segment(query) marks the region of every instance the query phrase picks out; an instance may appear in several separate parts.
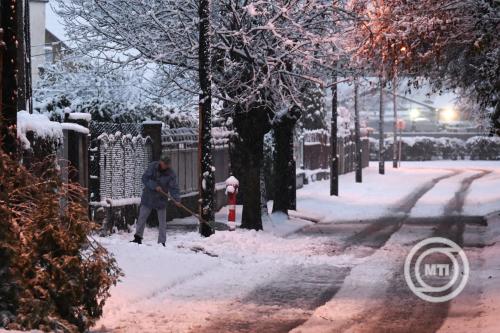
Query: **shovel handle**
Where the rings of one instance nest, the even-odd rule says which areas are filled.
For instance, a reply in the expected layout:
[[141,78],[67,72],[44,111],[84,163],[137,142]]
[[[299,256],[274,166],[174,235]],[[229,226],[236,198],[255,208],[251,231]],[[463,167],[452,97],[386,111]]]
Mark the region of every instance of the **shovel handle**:
[[206,224],[211,227],[212,226],[199,215],[194,212],[180,202],[175,200],[170,194],[171,193],[167,193],[162,190],[160,190],[159,193],[160,193],[164,196],[173,201],[176,203],[178,207],[180,207],[190,214],[194,216],[202,223]]

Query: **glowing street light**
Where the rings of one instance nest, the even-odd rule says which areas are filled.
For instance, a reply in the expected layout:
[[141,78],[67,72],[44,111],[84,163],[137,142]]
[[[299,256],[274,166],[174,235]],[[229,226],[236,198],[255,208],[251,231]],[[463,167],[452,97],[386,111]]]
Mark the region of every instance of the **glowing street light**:
[[411,108],[409,115],[411,120],[413,121],[417,120],[420,116],[420,110],[416,108],[412,109]]
[[456,121],[458,118],[458,112],[452,107],[447,107],[443,109],[442,109],[440,113],[440,121],[445,122],[449,122]]

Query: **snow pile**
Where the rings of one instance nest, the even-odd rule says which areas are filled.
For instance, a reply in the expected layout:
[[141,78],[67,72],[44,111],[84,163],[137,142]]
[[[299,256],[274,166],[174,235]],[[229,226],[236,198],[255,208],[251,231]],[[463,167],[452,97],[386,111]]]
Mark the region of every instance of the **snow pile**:
[[62,128],[60,123],[51,121],[49,119],[45,114],[31,114],[26,111],[20,111],[17,115],[17,135],[22,144],[25,149],[28,149],[32,146],[27,137],[27,133],[32,132],[36,138],[57,140],[61,140],[63,136]]
[[[214,255],[217,255],[220,260],[227,261],[237,264],[262,264],[266,262],[272,265],[278,261],[282,264],[293,265],[303,263],[304,258],[311,256],[312,252],[318,250],[317,244],[321,243],[319,238],[302,237],[300,238],[283,238],[272,234],[268,232],[259,232],[252,230],[247,230],[239,229],[233,232],[217,232],[212,236],[208,238],[202,238],[189,234],[184,237],[180,237],[180,243],[181,248],[199,248]],[[315,256],[310,258],[307,264],[313,264],[313,260],[316,264],[329,263],[329,258],[325,256]],[[351,258],[346,258],[345,264]]]

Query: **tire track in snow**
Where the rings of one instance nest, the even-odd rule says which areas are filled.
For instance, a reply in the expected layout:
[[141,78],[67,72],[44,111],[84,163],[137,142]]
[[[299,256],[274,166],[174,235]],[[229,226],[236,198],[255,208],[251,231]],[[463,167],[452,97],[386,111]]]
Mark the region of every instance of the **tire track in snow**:
[[[403,199],[400,203],[395,206],[391,211],[395,215],[386,216],[370,222],[368,226],[346,239],[339,250],[344,253],[347,250],[361,246],[368,248],[362,255],[364,257],[370,255],[378,249],[382,247],[393,234],[399,230],[407,218],[409,214],[418,201],[428,192],[434,188],[438,183],[445,179],[453,177],[463,172],[462,170],[453,170],[448,174],[437,177],[426,183]],[[335,229],[335,224],[330,225]]]
[[[433,333],[439,330],[448,317],[451,301],[443,303],[431,303],[421,300],[411,292],[406,283],[403,272],[402,263],[393,273],[381,306],[368,312],[356,321],[336,332],[377,333]],[[410,219],[404,224],[408,227],[430,227],[435,226],[431,236],[448,238],[460,245],[464,246],[464,234],[466,223],[478,226],[484,225],[483,217],[475,217],[447,216],[434,219],[434,224],[422,224],[420,219]],[[408,251],[413,244],[409,244]],[[404,257],[399,261],[404,262]]]
[[445,179],[453,177],[459,174],[463,173],[463,170],[450,170],[451,172],[450,174],[441,176],[433,179],[429,182],[425,184],[402,200],[402,202],[395,206],[391,211],[396,214],[401,213],[408,215],[415,206],[420,199],[428,192],[434,188],[439,182]]
[[447,204],[444,209],[444,216],[459,215],[462,213],[466,197],[473,182],[492,173],[492,170],[477,170],[481,172],[474,175],[464,179],[461,183],[460,188],[455,194],[453,198]]
[[307,267],[297,266],[289,267],[281,272],[277,278],[270,282],[256,288],[243,298],[232,303],[230,307],[218,315],[209,325],[195,329],[190,333],[221,333],[225,332],[240,333],[267,332],[272,333],[285,333],[305,322],[316,308],[330,300],[340,288],[345,278],[350,273],[350,267],[341,267],[326,265],[316,265]]
[[[243,299],[234,303],[231,309],[221,315],[209,325],[192,331],[192,333],[220,333],[224,332],[239,333],[262,332],[287,332],[305,323],[315,309],[333,298],[350,272],[352,267],[318,267],[305,268],[292,267],[289,271],[284,271],[280,277],[262,286],[256,288]],[[318,255],[340,252],[345,255],[347,251],[356,253],[357,257],[367,257],[382,247],[392,235],[400,229],[412,208],[420,198],[442,180],[460,174],[461,170],[454,170],[450,173],[433,179],[411,194],[393,210],[398,213],[405,213],[392,217],[385,217],[372,222],[367,226],[344,239],[339,247],[338,243],[327,244]],[[301,230],[297,234],[313,235],[316,228],[320,237],[333,233],[339,229],[337,224],[323,224]],[[358,229],[359,223],[353,224],[351,228]],[[349,233],[354,231],[343,229]]]

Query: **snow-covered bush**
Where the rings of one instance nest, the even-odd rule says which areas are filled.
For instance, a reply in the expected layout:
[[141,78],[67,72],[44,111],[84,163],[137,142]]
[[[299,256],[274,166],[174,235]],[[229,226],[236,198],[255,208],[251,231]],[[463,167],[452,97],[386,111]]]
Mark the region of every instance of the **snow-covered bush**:
[[[427,137],[403,137],[401,146],[402,150],[401,156],[402,160],[415,161],[420,161],[436,159],[453,160],[469,158],[473,160],[496,160],[500,159],[500,138],[496,137],[490,137],[478,136],[470,138],[466,141],[456,138],[449,138],[443,137],[439,138]],[[377,160],[378,156],[378,140],[370,138],[370,156],[371,160]],[[393,152],[392,137],[385,140],[385,160],[391,160]]]
[[405,140],[405,144],[408,146],[407,151],[406,158],[410,160],[423,161],[432,160],[437,154],[437,150],[436,143],[435,139],[426,137],[421,137],[414,140]]
[[453,160],[464,159],[466,151],[465,150],[465,143],[463,140],[456,138],[448,138],[442,137],[444,138],[439,138],[435,140],[436,144],[436,148],[440,156],[438,156],[444,160]]
[[29,168],[32,163],[43,160],[49,156],[55,156],[58,150],[61,146],[63,142],[63,135],[62,126],[60,123],[50,121],[45,115],[39,114],[30,114],[25,111],[19,111],[17,117],[17,136],[22,148],[21,156],[23,164]]
[[71,332],[85,332],[102,314],[102,310],[110,287],[116,283],[121,273],[112,256],[102,247],[89,237],[95,226],[89,221],[84,190],[76,184],[62,184],[54,165],[50,159],[33,168],[33,174],[0,149],[0,243],[0,327],[11,329],[40,329],[44,331]]
[[477,136],[471,138],[466,141],[467,152],[472,160],[496,160],[500,159],[500,137],[485,137]]

